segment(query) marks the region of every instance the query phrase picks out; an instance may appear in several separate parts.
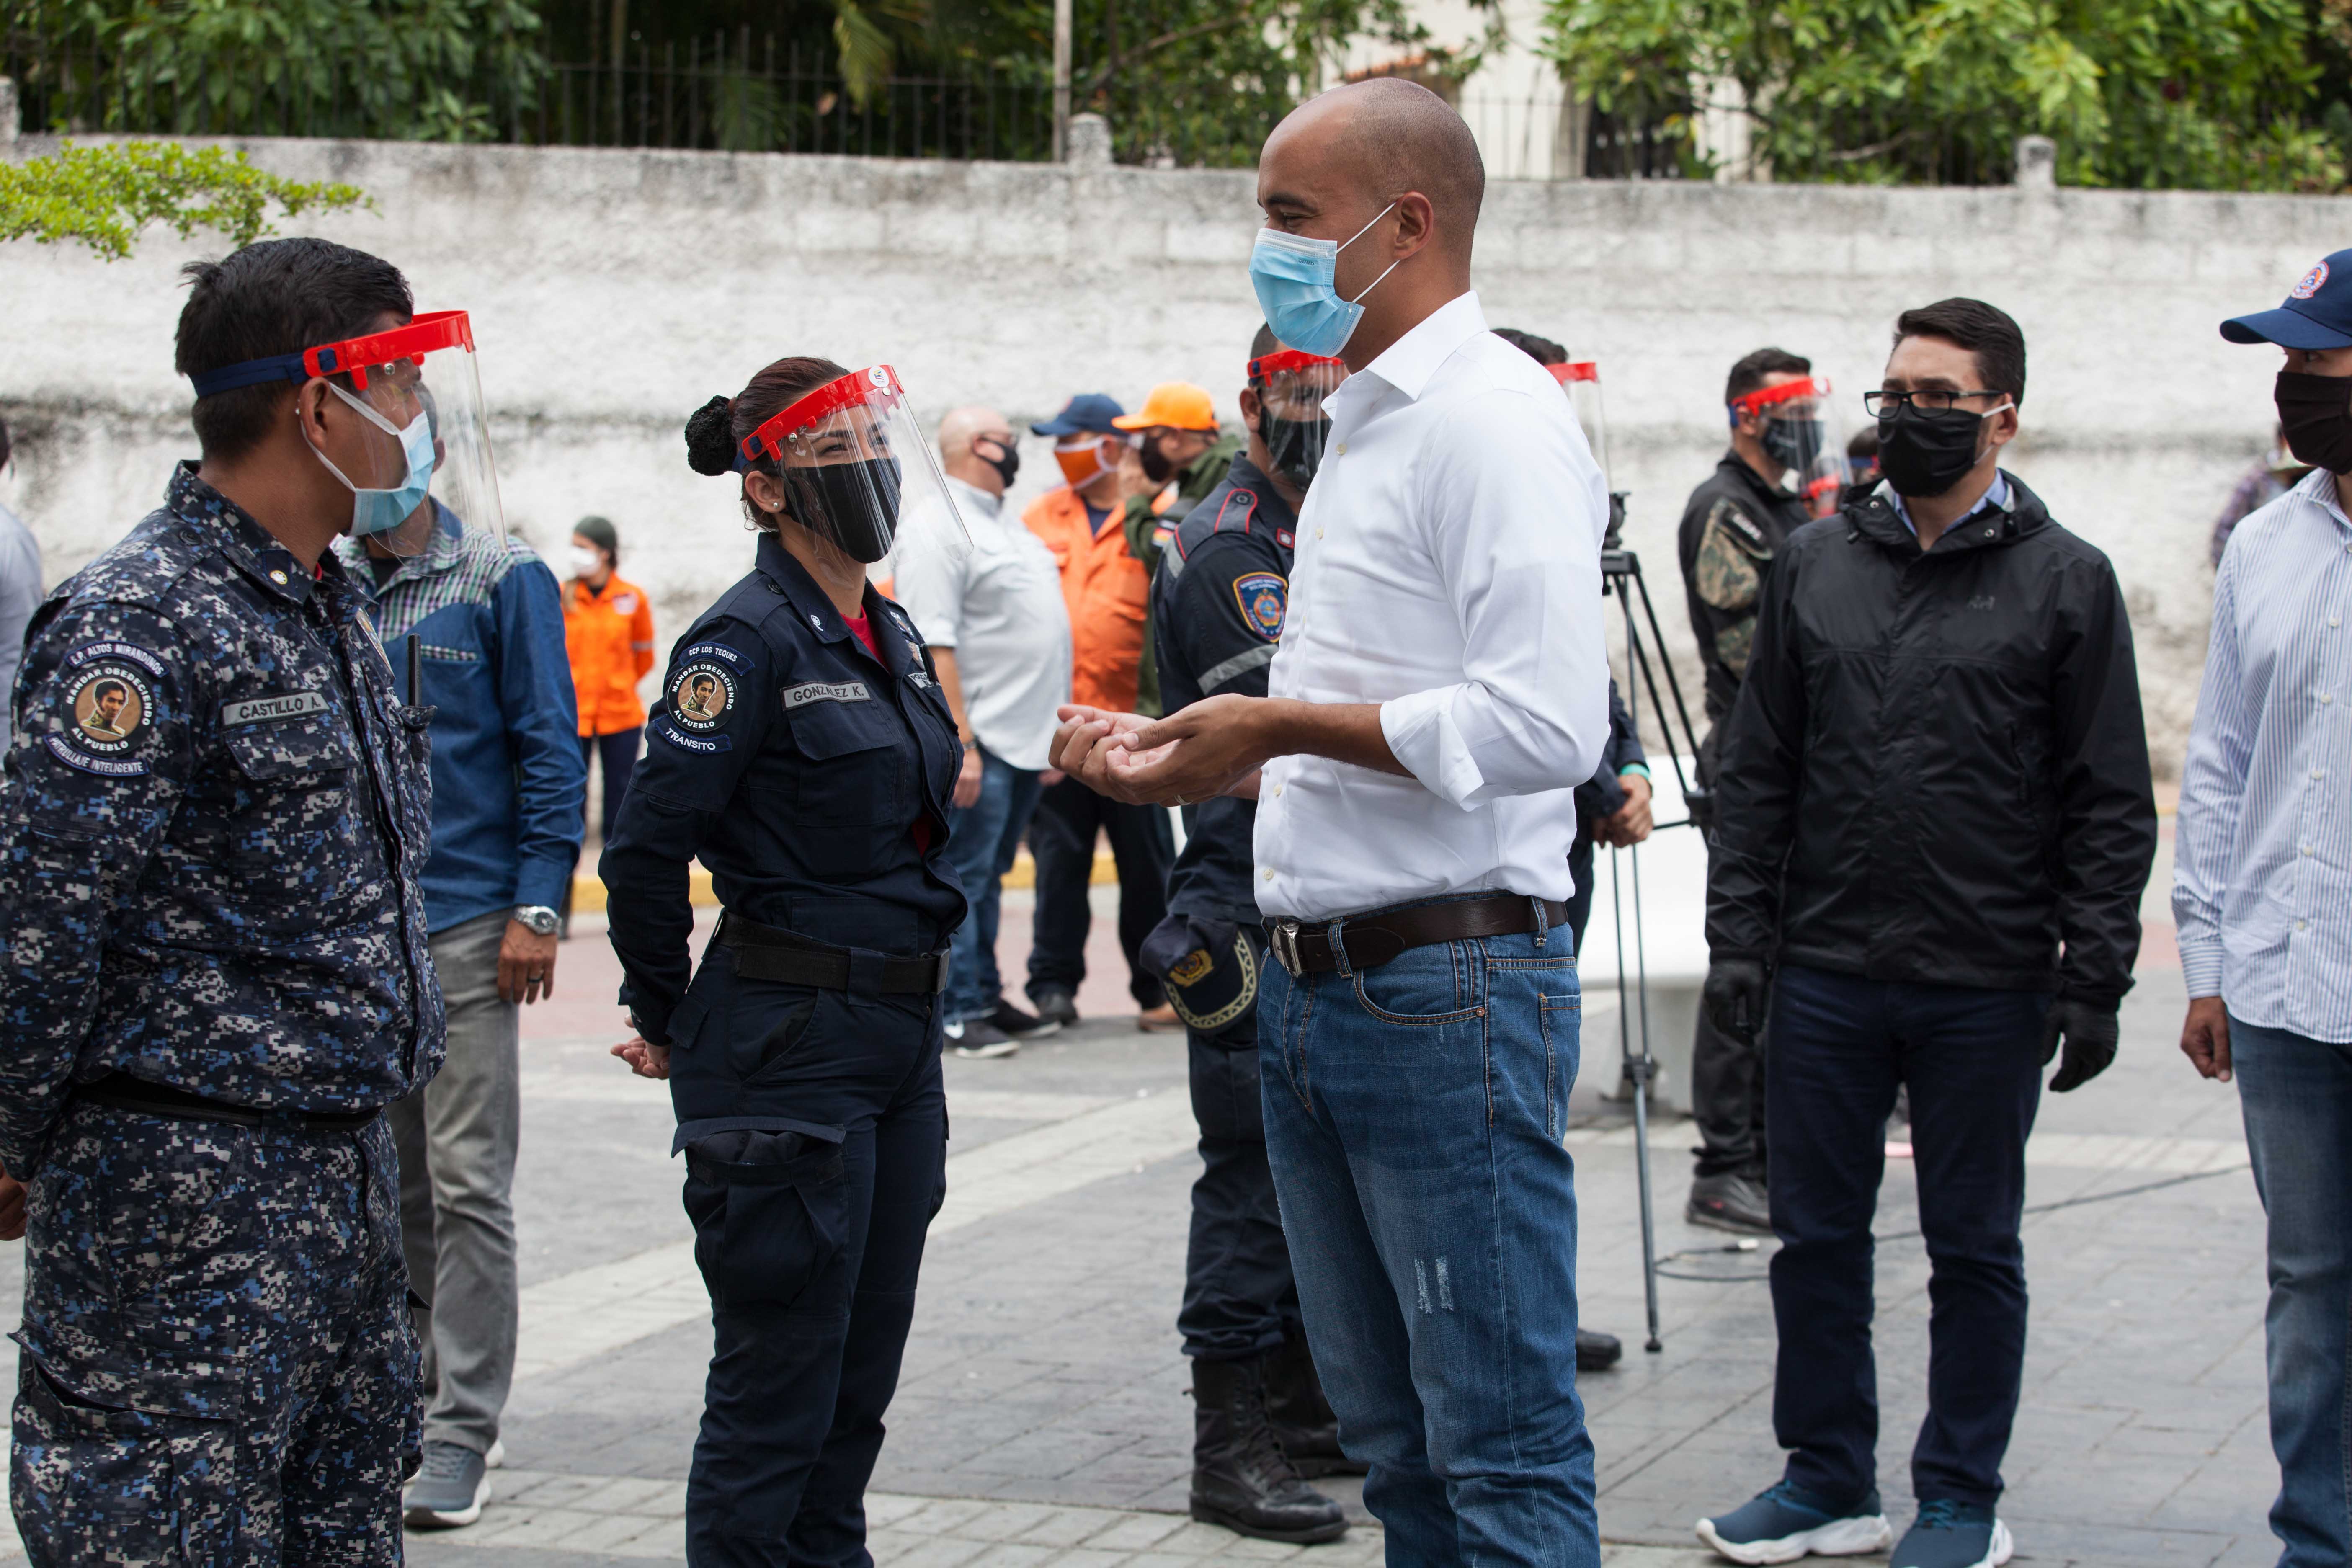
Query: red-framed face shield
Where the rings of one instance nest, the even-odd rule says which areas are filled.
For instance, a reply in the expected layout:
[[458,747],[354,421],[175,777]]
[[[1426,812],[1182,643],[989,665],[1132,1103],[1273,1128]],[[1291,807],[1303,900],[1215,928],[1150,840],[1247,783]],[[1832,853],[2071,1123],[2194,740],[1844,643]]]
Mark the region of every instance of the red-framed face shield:
[[1593,457],[1607,483],[1610,478],[1606,429],[1600,375],[1596,362],[1581,361],[1545,366],[1567,394],[1573,411]]
[[1820,376],[1801,376],[1744,395],[1728,405],[1730,422],[1736,430],[1748,421],[1761,422],[1756,437],[1768,457],[1786,469],[1786,484],[1804,500],[1808,513],[1818,518],[1837,510],[1847,478],[1843,430],[1839,426],[1829,379]]
[[1304,489],[1311,485],[1328,447],[1331,421],[1323,409],[1324,401],[1349,374],[1344,360],[1286,349],[1249,361],[1246,384],[1257,395],[1260,407],[1259,432],[1274,470]]
[[198,399],[268,382],[321,383],[336,405],[357,418],[325,417],[330,435],[323,443],[305,434],[321,462],[353,492],[353,517],[347,531],[400,557],[424,553],[437,530],[505,531],[474,344],[466,311],[425,312],[394,329],[306,348],[301,353],[247,362],[191,377]]
[[968,549],[971,539],[893,367],[884,364],[847,374],[811,391],[765,422],[740,444],[738,468],[773,473],[782,489],[784,513],[824,541],[864,563],[877,563],[890,553],[905,519],[910,527],[919,524],[925,544]]

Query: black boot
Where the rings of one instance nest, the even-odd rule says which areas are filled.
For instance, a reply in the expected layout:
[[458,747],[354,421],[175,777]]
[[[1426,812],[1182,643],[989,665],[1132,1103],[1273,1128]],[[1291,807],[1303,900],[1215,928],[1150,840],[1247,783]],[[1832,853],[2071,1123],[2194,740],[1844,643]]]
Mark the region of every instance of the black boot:
[[1348,1529],[1340,1505],[1306,1484],[1282,1450],[1267,1417],[1264,1361],[1195,1361],[1192,1365],[1196,1408],[1194,1464],[1190,1498],[1191,1517],[1225,1527],[1244,1536],[1308,1545],[1336,1540]]
[[1295,1330],[1265,1359],[1268,1415],[1282,1448],[1302,1477],[1310,1479],[1333,1475],[1365,1475],[1369,1467],[1348,1458],[1340,1447],[1336,1415],[1324,1394],[1304,1333]]

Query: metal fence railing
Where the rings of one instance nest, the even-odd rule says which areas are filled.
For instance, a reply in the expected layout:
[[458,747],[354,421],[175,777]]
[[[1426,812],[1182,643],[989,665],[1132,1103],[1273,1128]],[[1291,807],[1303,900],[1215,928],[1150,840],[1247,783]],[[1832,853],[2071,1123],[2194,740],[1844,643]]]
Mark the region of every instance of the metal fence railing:
[[748,28],[681,43],[638,44],[618,62],[540,63],[528,71],[436,76],[424,89],[404,95],[365,75],[362,62],[289,58],[284,50],[195,51],[163,43],[113,45],[89,34],[8,34],[0,48],[0,73],[16,79],[24,129],[127,133],[391,137],[547,144],[826,153],[893,157],[1040,161],[1052,156],[1051,86],[988,71],[889,78],[858,100],[831,66],[771,37],[754,43]]

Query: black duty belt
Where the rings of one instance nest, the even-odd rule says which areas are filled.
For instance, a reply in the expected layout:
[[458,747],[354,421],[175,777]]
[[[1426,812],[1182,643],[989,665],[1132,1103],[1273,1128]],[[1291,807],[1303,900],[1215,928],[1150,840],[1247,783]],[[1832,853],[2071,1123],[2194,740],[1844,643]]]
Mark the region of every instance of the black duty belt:
[[948,985],[950,951],[908,957],[898,957],[823,945],[783,930],[761,925],[729,911],[722,914],[716,939],[734,952],[736,972],[746,978],[864,993],[937,994]]
[[[1345,918],[1339,936],[1349,970],[1364,970],[1385,964],[1411,948],[1454,941],[1536,931],[1538,903],[1546,929],[1560,929],[1563,942],[1569,939],[1567,904],[1506,893],[1482,898],[1444,901]],[[1293,977],[1339,970],[1326,922],[1304,923],[1286,920],[1265,921],[1271,952]]]
[[381,1108],[337,1112],[255,1107],[214,1100],[175,1087],[146,1081],[119,1071],[75,1087],[74,1098],[110,1108],[167,1118],[210,1121],[247,1127],[289,1126],[324,1131],[347,1131],[363,1128],[379,1118]]

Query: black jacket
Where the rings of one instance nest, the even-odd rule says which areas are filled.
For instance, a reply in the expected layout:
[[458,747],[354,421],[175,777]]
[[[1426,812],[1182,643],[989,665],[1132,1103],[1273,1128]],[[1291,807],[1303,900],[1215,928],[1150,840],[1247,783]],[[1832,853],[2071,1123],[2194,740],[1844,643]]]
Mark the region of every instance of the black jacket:
[[1706,926],[1713,956],[1772,960],[1880,979],[2064,994],[2111,1005],[2128,989],[2139,939],[2138,904],[2157,845],[2157,824],[2129,624],[2108,560],[2052,521],[2042,502],[2012,478],[2011,510],[1977,512],[1924,552],[1887,500],[1874,496],[1790,535],[1766,581],[1751,660],[1721,758]]

